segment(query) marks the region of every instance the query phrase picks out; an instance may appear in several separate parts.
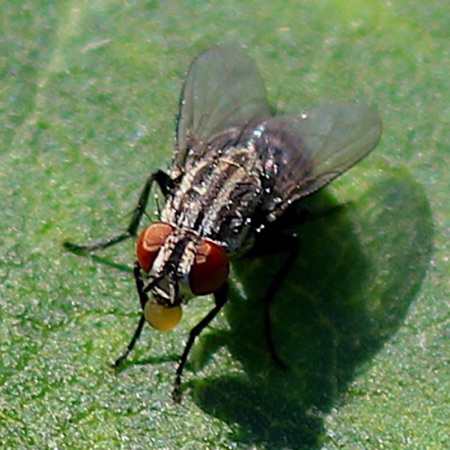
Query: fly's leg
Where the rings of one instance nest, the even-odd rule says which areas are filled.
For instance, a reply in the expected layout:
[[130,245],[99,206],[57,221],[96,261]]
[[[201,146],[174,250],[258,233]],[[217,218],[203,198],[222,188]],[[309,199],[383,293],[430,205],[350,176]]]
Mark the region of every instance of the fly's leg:
[[259,242],[257,247],[251,250],[246,256],[259,256],[276,253],[284,252],[288,252],[288,256],[273,278],[262,300],[264,307],[264,329],[267,346],[272,358],[279,367],[284,370],[288,368],[287,364],[281,359],[276,350],[275,345],[273,340],[272,325],[270,314],[270,306],[274,299],[277,292],[283,283],[297,256],[299,251],[299,242],[296,235],[283,235],[276,239],[265,240]]
[[112,366],[115,369],[119,368],[121,364],[125,361],[130,353],[133,349],[136,343],[140,337],[145,321],[144,314],[142,313],[139,320],[138,325],[134,333],[132,338],[125,351],[120,357],[116,359]]
[[290,236],[289,243],[290,241],[289,251],[288,255],[283,264],[277,272],[263,298],[264,310],[264,323],[266,339],[269,351],[272,357],[279,367],[286,371],[288,367],[284,361],[278,355],[273,341],[272,324],[270,314],[270,306],[278,290],[282,284],[293,264],[298,254],[299,248],[299,243],[296,236]]
[[125,231],[109,238],[95,241],[85,244],[75,244],[67,241],[63,243],[63,247],[70,251],[85,253],[92,252],[100,249],[104,249],[114,245],[136,235],[139,224],[145,211],[146,207],[153,183],[156,182],[166,198],[173,186],[173,180],[164,172],[160,170],[159,171],[152,173],[147,179],[140,195],[138,203],[134,210],[129,224]]
[[228,286],[226,282],[219,290],[214,293],[215,307],[195,326],[190,330],[189,337],[179,360],[178,366],[176,370],[176,375],[173,387],[172,396],[173,400],[177,403],[180,403],[182,398],[181,389],[181,381],[185,365],[190,351],[196,339],[200,334],[216,316],[226,303],[228,299]]
[[[132,338],[125,351],[112,365],[113,368],[117,368],[125,361],[129,354],[133,349],[136,343],[140,337],[145,321],[144,313],[142,313],[139,320],[138,325],[134,333]],[[144,285],[140,271],[140,267],[137,261],[134,264],[133,272],[136,284],[137,292],[138,292],[142,310],[144,310],[145,303],[147,302],[148,298],[144,290]]]

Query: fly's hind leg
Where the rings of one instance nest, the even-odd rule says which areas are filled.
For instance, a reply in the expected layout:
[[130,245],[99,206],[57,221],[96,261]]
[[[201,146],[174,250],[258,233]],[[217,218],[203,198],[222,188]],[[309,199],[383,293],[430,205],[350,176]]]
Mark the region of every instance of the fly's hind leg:
[[67,241],[63,242],[63,247],[66,249],[75,253],[89,253],[100,249],[104,249],[114,245],[136,235],[138,227],[146,208],[153,183],[156,182],[165,197],[170,193],[173,186],[173,180],[164,172],[160,170],[153,173],[148,177],[142,190],[137,204],[133,211],[131,219],[129,224],[125,231],[109,238],[93,241],[86,244],[76,244]]
[[288,365],[282,360],[278,354],[273,340],[272,323],[270,313],[270,307],[277,293],[289,272],[299,252],[299,242],[296,235],[278,235],[277,239],[271,238],[261,240],[257,244],[246,256],[254,257],[283,252],[288,252],[287,257],[274,276],[262,300],[264,308],[264,332],[268,349],[274,362],[283,370],[288,369]]

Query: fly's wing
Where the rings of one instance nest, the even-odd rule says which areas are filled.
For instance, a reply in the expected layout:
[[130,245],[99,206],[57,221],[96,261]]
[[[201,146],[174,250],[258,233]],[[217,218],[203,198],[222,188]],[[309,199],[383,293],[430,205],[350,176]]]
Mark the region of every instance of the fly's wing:
[[242,136],[257,124],[270,117],[270,112],[266,97],[266,92],[262,78],[255,63],[238,45],[224,45],[206,51],[194,60],[188,72],[183,88],[180,107],[180,113],[177,131],[177,147],[175,155],[175,165],[182,169],[189,160],[199,158],[210,148],[217,148],[230,142],[238,142],[246,139]]
[[308,195],[319,189],[344,172],[366,155],[375,147],[381,135],[381,121],[377,112],[366,105],[344,103],[326,105],[309,110],[297,116],[281,116],[270,118],[254,131],[253,143],[263,162],[267,195],[262,208],[269,220],[273,220],[283,212],[292,202]]

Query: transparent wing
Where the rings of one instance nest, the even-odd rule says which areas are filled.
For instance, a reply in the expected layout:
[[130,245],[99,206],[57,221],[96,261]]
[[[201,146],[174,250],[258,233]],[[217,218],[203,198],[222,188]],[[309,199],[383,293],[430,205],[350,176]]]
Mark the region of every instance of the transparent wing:
[[224,45],[206,51],[194,60],[188,72],[183,89],[180,110],[180,114],[177,131],[177,147],[175,157],[175,164],[180,167],[184,167],[187,159],[200,157],[207,149],[208,145],[214,141],[216,147],[222,142],[237,140],[245,130],[249,130],[270,116],[269,106],[266,99],[266,92],[262,78],[254,61],[238,45]]
[[264,122],[255,132],[254,145],[261,154],[267,181],[267,192],[271,192],[263,206],[269,217],[273,219],[283,212],[289,204],[319,189],[344,172],[366,155],[375,147],[381,135],[381,121],[377,111],[362,104],[341,103],[326,105],[309,110],[297,116],[283,116],[273,117]]

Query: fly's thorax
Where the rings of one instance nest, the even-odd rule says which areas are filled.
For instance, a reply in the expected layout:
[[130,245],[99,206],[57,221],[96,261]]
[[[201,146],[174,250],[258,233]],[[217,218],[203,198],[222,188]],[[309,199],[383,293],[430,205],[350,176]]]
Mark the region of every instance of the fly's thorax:
[[179,183],[169,197],[161,214],[162,220],[173,223],[180,228],[187,228],[195,230],[201,235],[222,243],[226,248],[228,253],[232,255],[247,245],[252,229],[256,210],[263,193],[262,184],[262,177],[263,167],[260,159],[253,149],[246,146],[232,147],[209,152],[205,157],[197,160],[187,168]]

